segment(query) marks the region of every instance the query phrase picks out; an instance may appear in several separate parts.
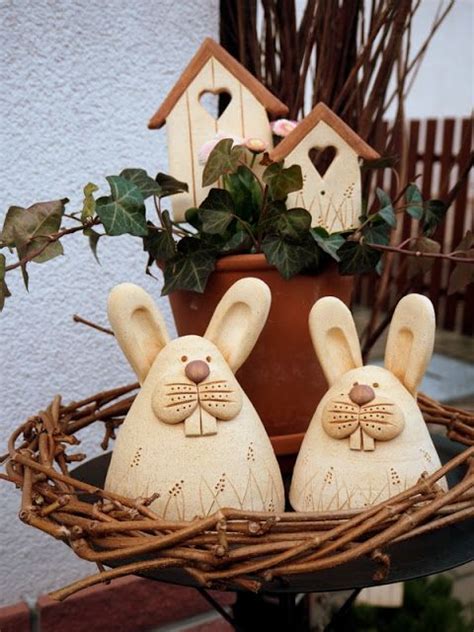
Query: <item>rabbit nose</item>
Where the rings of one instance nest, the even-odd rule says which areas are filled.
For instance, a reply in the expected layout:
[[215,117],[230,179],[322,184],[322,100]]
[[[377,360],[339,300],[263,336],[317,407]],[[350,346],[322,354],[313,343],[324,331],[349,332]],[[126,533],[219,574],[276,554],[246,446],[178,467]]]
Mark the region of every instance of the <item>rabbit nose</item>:
[[188,363],[185,368],[185,375],[192,381],[197,384],[198,384],[208,377],[210,372],[208,364],[205,362],[200,360],[196,360]]
[[351,401],[360,406],[361,406],[371,401],[375,398],[375,392],[370,386],[366,385],[361,385],[357,384],[352,387],[349,393],[349,397]]

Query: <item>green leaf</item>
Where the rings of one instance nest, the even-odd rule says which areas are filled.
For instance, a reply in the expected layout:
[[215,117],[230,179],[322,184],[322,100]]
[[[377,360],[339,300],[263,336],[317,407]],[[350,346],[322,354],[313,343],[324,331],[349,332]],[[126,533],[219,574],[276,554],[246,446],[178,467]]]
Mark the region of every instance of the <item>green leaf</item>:
[[202,230],[210,234],[215,234],[222,235],[229,225],[233,218],[232,214],[226,211],[200,209],[200,218],[202,221]]
[[367,224],[362,231],[364,238],[365,243],[370,244],[374,244],[389,245],[391,229],[389,225],[383,221],[380,221]]
[[49,236],[59,231],[64,211],[64,200],[53,201],[35,204],[26,209],[13,206],[8,210],[3,226],[1,239],[4,244],[12,248],[16,247],[19,257],[22,258],[42,249],[41,253],[32,259],[35,263],[43,263],[63,253],[63,248],[59,241],[49,243]]
[[339,249],[337,253],[340,258],[339,267],[339,271],[341,275],[346,275],[363,274],[374,270],[378,263],[381,256],[380,252],[373,249],[368,245],[352,241],[346,241]]
[[100,188],[93,183],[90,182],[84,186],[83,191],[84,194],[83,205],[81,213],[81,220],[83,223],[90,218],[94,217],[96,203],[93,194],[95,192]]
[[89,243],[91,250],[97,262],[100,263],[97,252],[98,241],[102,235],[91,228],[86,228],[84,231],[84,236],[88,237]]
[[421,219],[423,215],[423,198],[421,192],[416,184],[411,183],[408,187],[405,195],[407,207],[407,213],[412,217],[417,220]]
[[236,172],[229,174],[226,178],[226,188],[230,193],[234,202],[235,211],[235,215],[247,221],[256,222],[260,213],[262,202],[262,190],[261,185],[253,172],[247,167],[242,165],[238,167]]
[[446,205],[442,200],[433,199],[426,202],[425,201],[424,210],[423,233],[428,236],[433,235],[439,223],[443,220],[448,209]]
[[269,263],[275,266],[284,278],[288,279],[302,271],[318,265],[318,251],[311,237],[300,244],[290,242],[280,236],[269,235],[262,241],[262,249]]
[[345,241],[344,236],[338,233],[329,234],[323,227],[318,227],[311,229],[311,235],[321,249],[331,256],[334,260],[339,261],[340,259],[337,252]]
[[161,189],[161,193],[159,195],[160,198],[162,198],[188,191],[188,184],[184,182],[179,181],[171,176],[163,173],[158,173],[155,179]]
[[234,142],[233,139],[226,138],[219,141],[211,152],[204,167],[202,177],[202,187],[209,186],[216,182],[221,176],[234,172],[237,168],[244,151],[243,146],[233,146]]
[[377,187],[376,192],[381,207],[378,214],[387,224],[393,228],[395,228],[397,224],[396,217],[390,196],[381,189]]
[[106,178],[109,183],[112,196],[102,197],[96,201],[96,211],[104,226],[106,233],[110,235],[116,235],[129,234],[137,236],[144,236],[148,233],[145,214],[146,212],[143,197],[140,191],[134,184],[122,177],[118,176],[109,176]]
[[[409,278],[426,274],[434,266],[434,259],[432,258],[419,256],[409,256],[407,264],[407,273]],[[439,253],[441,249],[441,245],[437,242],[425,236],[416,239],[410,244],[409,249],[416,252],[427,253]]]
[[191,207],[185,211],[185,221],[196,229],[200,230],[202,226],[202,222],[199,216],[200,209],[195,207]]
[[207,281],[215,266],[216,255],[216,251],[203,245],[200,239],[187,237],[182,239],[178,245],[178,252],[175,257],[166,262],[164,270],[164,286],[162,291],[162,295],[166,295],[175,290],[188,290],[202,293],[206,287]]
[[238,230],[220,249],[220,253],[228,254],[236,252],[248,252],[251,250],[253,243],[251,238],[247,231],[243,230]]
[[151,229],[147,236],[143,238],[143,245],[144,249],[149,255],[152,262],[157,261],[167,261],[176,255],[176,243],[168,230]]
[[263,180],[268,186],[271,200],[282,200],[286,198],[289,193],[302,189],[303,183],[301,167],[298,165],[293,165],[288,168],[283,168],[283,162],[273,163],[265,169],[262,175]]
[[144,200],[153,195],[160,197],[162,193],[162,187],[151,177],[147,173],[144,169],[134,168],[123,169],[119,176],[134,184],[140,191]]
[[[471,263],[460,263],[458,262],[450,275],[448,287],[448,294],[452,294],[457,292],[461,292],[469,285],[474,282],[474,265]],[[466,251],[462,254],[456,255],[461,257],[465,256],[470,258],[474,258],[474,248]]]
[[11,295],[5,281],[5,277],[6,259],[4,255],[0,253],[0,313],[3,309],[6,298],[10,297]]
[[234,213],[234,203],[231,195],[227,190],[216,188],[212,188],[209,192],[208,196],[204,199],[200,206],[200,209],[204,209],[220,211],[225,211],[229,213]]
[[205,200],[201,204],[199,212],[199,217],[202,223],[202,231],[212,234],[223,234],[234,217],[234,203],[232,197],[229,192],[223,189],[212,188]]
[[274,228],[284,237],[287,237],[293,239],[298,239],[302,233],[309,230],[311,226],[312,217],[309,212],[302,208],[293,208],[277,215],[273,224]]

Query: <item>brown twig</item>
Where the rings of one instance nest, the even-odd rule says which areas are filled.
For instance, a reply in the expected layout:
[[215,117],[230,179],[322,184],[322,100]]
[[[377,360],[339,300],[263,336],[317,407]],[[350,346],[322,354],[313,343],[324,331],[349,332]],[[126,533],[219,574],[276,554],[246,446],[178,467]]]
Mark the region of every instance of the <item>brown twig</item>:
[[110,329],[97,324],[82,317],[74,313],[73,318],[74,322],[77,322],[88,326],[101,332],[114,336],[114,332]]

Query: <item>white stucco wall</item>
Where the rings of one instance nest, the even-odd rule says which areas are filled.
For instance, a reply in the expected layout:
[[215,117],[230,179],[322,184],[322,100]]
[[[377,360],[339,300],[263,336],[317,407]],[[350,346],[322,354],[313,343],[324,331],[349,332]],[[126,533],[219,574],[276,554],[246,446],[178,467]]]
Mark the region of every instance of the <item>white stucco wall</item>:
[[[79,208],[82,186],[91,180],[99,184],[105,175],[117,173],[126,166],[141,166],[153,173],[166,169],[165,131],[149,131],[146,124],[205,35],[218,36],[218,0],[177,1],[171,0],[105,0],[93,3],[87,0],[0,0],[1,82],[1,160],[0,217],[11,204],[27,206],[34,201],[70,197],[70,211]],[[83,237],[74,235],[65,242],[66,255],[43,266],[30,265],[30,294],[26,293],[17,274],[11,284],[12,296],[0,318],[0,390],[1,394],[0,435],[1,453],[11,431],[20,421],[46,404],[59,391],[69,400],[135,380],[112,338],[73,323],[71,317],[76,312],[97,322],[106,323],[105,308],[107,292],[114,284],[127,280],[138,282],[158,298],[161,285],[143,273],[146,259],[136,239],[120,237],[98,245],[102,266],[96,264]],[[66,546],[22,524],[16,517],[19,507],[19,493],[0,480],[0,606],[40,594],[95,571],[94,565],[78,561]],[[95,449],[98,435],[89,433],[83,446],[86,453]],[[167,299],[159,301],[170,322]]]
[[[409,94],[405,105],[407,118],[437,118],[470,116],[474,101],[474,48],[472,43],[474,30],[474,0],[457,0],[432,40],[426,53],[412,89]],[[412,35],[412,52],[418,51],[428,34],[439,9],[447,6],[447,0],[422,0],[413,22]]]

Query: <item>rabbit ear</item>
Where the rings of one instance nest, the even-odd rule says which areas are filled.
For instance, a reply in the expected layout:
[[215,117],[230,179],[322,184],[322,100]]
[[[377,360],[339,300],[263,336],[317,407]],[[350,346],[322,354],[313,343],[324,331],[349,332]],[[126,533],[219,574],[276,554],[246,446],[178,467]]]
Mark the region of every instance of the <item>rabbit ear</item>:
[[329,385],[332,386],[337,379],[350,370],[362,366],[362,360],[359,342],[354,322],[350,311],[344,303],[335,297],[328,296],[320,299],[315,303],[310,313],[309,320],[310,333],[317,356]]
[[227,291],[220,301],[215,310],[204,336],[218,347],[234,374],[249,356],[265,324],[269,312],[271,301],[271,293],[267,285],[262,281],[256,278],[244,278],[233,284]]
[[400,300],[393,315],[388,335],[385,354],[385,367],[395,375],[414,396],[431,358],[434,344],[435,326],[435,315],[433,305],[429,299],[419,294],[409,294]]
[[140,383],[143,383],[154,360],[163,347],[170,341],[164,320],[153,300],[142,288],[130,283],[124,283],[117,286],[110,292],[108,300],[108,314],[109,320],[118,342],[123,352],[136,374]]

